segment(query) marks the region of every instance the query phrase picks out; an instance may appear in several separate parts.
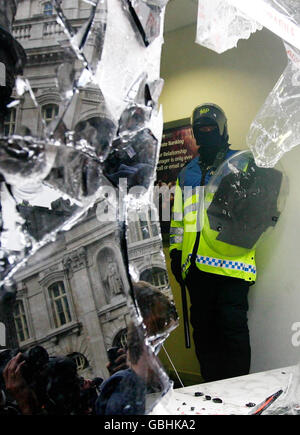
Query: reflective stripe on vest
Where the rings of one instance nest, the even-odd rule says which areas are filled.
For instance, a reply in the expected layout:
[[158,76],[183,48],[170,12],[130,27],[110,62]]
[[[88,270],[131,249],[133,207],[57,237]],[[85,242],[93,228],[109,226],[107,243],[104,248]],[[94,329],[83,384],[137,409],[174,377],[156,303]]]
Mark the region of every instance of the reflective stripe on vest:
[[[240,270],[251,273],[255,275],[256,275],[256,267],[252,265],[237,261],[227,260],[220,259],[211,257],[197,255],[196,258],[196,262],[214,267],[216,267],[235,270]],[[190,261],[193,254],[189,254],[187,258],[187,261],[182,265],[182,269],[185,273],[186,268]]]

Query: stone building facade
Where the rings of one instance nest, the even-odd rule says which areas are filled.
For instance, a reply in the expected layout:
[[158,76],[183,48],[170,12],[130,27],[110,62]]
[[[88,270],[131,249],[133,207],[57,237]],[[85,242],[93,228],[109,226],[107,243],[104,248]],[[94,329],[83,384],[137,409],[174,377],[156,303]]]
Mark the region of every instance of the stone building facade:
[[[126,328],[130,319],[128,278],[120,245],[117,222],[105,222],[99,219],[97,204],[83,220],[75,225],[69,231],[60,233],[56,240],[39,250],[15,276],[18,285],[17,300],[14,315],[19,343],[22,349],[38,345],[44,346],[51,355],[63,354],[74,356],[81,374],[88,377],[98,376],[106,378],[107,349],[126,340]],[[34,106],[27,93],[21,100],[20,104],[12,109],[6,121],[6,130],[8,134],[17,133],[25,128],[34,134],[39,134],[42,127],[42,118],[47,124],[62,111],[60,105],[61,100],[56,85],[56,71],[64,56],[63,47],[58,43],[65,38],[61,28],[57,23],[51,2],[43,0],[20,0],[13,31],[14,36],[23,45],[27,55],[27,64],[24,74],[30,81],[39,107]],[[170,296],[166,268],[164,259],[158,222],[151,220],[150,211],[139,214],[128,226],[127,241],[129,263],[137,279],[149,281]],[[87,89],[80,94],[72,123],[73,129],[79,123],[95,116],[99,101],[93,89]],[[87,16],[90,5],[82,0],[65,0],[63,3],[68,17],[74,27],[79,27]],[[56,203],[55,211],[60,210]],[[48,208],[45,213],[51,213]]]
[[[68,44],[61,25],[57,23],[55,12],[51,1],[39,0],[20,0],[13,28],[13,35],[26,51],[27,59],[24,74],[29,80],[39,107],[35,106],[30,96],[26,94],[21,100],[19,106],[11,111],[11,115],[6,122],[6,131],[11,133],[12,131],[19,132],[22,127],[27,129],[34,135],[41,133],[43,126],[43,120],[48,124],[58,115],[62,114],[63,108],[62,101],[57,84],[58,67],[66,60],[66,49]],[[72,130],[79,123],[94,117],[99,114],[99,93],[92,88],[87,88],[82,92],[72,113],[72,118],[68,127]],[[71,25],[75,30],[81,27],[89,16],[91,5],[82,0],[63,0],[63,9]],[[94,46],[92,36],[88,42],[89,54],[92,57]],[[81,64],[75,62],[74,71],[75,77],[80,70]]]
[[[107,358],[106,351],[109,347],[122,345],[126,339],[126,329],[131,317],[130,295],[127,272],[122,255],[119,238],[118,224],[114,222],[99,222],[99,214],[96,205],[82,221],[78,223],[68,231],[60,233],[56,240],[40,249],[15,276],[18,285],[17,300],[14,315],[19,344],[23,350],[38,345],[44,346],[51,355],[71,355],[75,357],[81,374],[85,376],[99,376],[105,378],[108,374],[106,368]],[[140,219],[130,223],[127,234],[128,244],[128,256],[130,267],[134,270],[136,278],[150,282],[170,297],[170,292],[161,249],[161,239],[157,222],[148,222]]]

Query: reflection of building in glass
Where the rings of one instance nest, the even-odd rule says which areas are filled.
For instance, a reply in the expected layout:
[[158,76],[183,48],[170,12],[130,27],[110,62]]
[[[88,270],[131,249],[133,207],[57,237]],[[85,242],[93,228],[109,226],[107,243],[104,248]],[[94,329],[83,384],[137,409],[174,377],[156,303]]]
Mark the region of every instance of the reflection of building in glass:
[[49,2],[45,2],[43,8],[43,12],[45,16],[52,16],[53,14],[53,8],[52,3],[48,1]]
[[147,269],[142,272],[139,278],[143,281],[149,282],[153,285],[161,289],[165,289],[168,284],[168,279],[166,271],[163,268],[159,267],[152,267],[151,269]]
[[[55,241],[43,248],[27,262],[26,268],[19,270],[15,277],[18,287],[14,316],[14,322],[20,347],[24,349],[37,345],[43,345],[51,355],[72,355],[82,375],[108,377],[106,367],[107,359],[106,348],[126,343],[126,328],[129,321],[129,311],[127,303],[128,287],[127,276],[119,246],[119,230],[115,222],[98,222],[94,207],[83,220],[67,232],[61,233]],[[8,134],[18,133],[22,129],[33,135],[40,135],[44,124],[49,125],[63,109],[56,79],[57,69],[65,59],[64,45],[65,35],[57,22],[52,2],[23,0],[19,5],[13,29],[14,36],[24,46],[28,58],[24,75],[30,80],[39,108],[36,108],[27,94],[20,99],[20,104],[13,109],[7,118],[5,127]],[[164,259],[161,252],[161,242],[158,223],[152,220],[149,212],[142,212],[128,227],[128,252],[130,264],[137,273],[137,277],[152,283],[165,291],[169,292]],[[51,204],[51,209],[30,205],[25,202],[19,206],[20,213],[26,220],[27,231],[38,240],[53,229],[72,212],[61,198]],[[76,132],[89,134],[99,116],[99,109],[102,97],[96,89],[86,88],[77,95],[76,106],[69,114],[68,127]],[[73,27],[78,29],[89,15],[91,4],[78,0],[71,0],[66,13]],[[80,68],[76,61],[74,67],[75,78]]]
[[59,235],[57,240],[44,247],[28,261],[26,268],[20,270],[15,276],[18,285],[17,300],[14,316],[20,346],[24,349],[37,345],[43,345],[50,354],[76,355],[76,363],[84,375],[107,377],[108,373],[105,368],[107,361],[106,350],[117,342],[121,344],[129,319],[129,312],[127,304],[128,281],[119,246],[117,226],[114,222],[98,223],[94,207],[85,219],[70,230]]
[[27,319],[24,308],[24,303],[22,299],[18,300],[17,300],[15,305],[14,312],[14,318],[16,329],[18,340],[20,343],[25,341],[29,339],[29,331],[27,321]]
[[171,292],[169,287],[168,278],[166,270],[165,261],[161,251],[162,249],[162,245],[160,233],[160,226],[157,219],[157,215],[154,210],[145,209],[147,210],[139,211],[132,216],[129,216],[128,225],[128,249],[129,261],[134,268],[139,280],[147,281],[165,292],[169,298],[172,298]]
[[[15,323],[20,346],[25,349],[35,345],[42,345],[52,354],[77,355],[76,362],[83,375],[107,377],[108,373],[105,368],[107,362],[106,349],[112,346],[120,346],[126,343],[127,325],[130,319],[127,297],[129,290],[127,276],[120,250],[118,236],[118,225],[114,222],[98,222],[94,207],[84,219],[67,232],[60,234],[57,240],[46,246],[28,261],[26,268],[20,270],[15,276],[18,286],[17,301],[14,314]],[[131,241],[130,235],[136,230],[135,221],[129,224],[128,240],[129,262],[139,273],[139,279],[150,282],[169,295],[167,276],[161,252],[161,240],[156,229],[157,236]],[[52,211],[46,208],[44,214],[47,209],[50,216]],[[153,228],[154,223],[148,223]]]
[[42,117],[46,124],[47,125],[51,123],[55,118],[58,114],[59,110],[59,106],[55,104],[46,104],[46,105],[42,107]]
[[[22,97],[19,105],[12,110],[12,117],[6,121],[6,131],[18,133],[22,127],[27,128],[34,135],[39,135],[43,128],[43,120],[47,126],[63,111],[62,102],[57,79],[59,67],[67,60],[66,51],[68,44],[61,25],[57,23],[56,14],[51,1],[24,0],[19,3],[17,13],[13,27],[13,35],[26,51],[27,61],[24,74],[29,80],[39,108],[35,107],[28,94]],[[63,120],[68,123],[68,128],[75,131],[77,124],[81,125],[89,120],[102,115],[100,106],[103,99],[97,90],[92,87],[87,87],[80,92],[75,104],[68,112],[68,119]],[[77,30],[85,23],[90,14],[91,4],[77,0],[68,3],[66,9],[63,1],[62,6],[72,27]],[[83,66],[78,61],[72,58],[71,62],[72,70],[67,72],[76,80]],[[96,35],[92,34],[89,41],[89,54],[92,58],[95,49],[92,44]],[[62,72],[64,80],[68,80],[67,73]]]
[[15,130],[16,118],[16,109],[11,109],[6,115],[4,121],[4,135],[6,135],[6,136],[14,134]]

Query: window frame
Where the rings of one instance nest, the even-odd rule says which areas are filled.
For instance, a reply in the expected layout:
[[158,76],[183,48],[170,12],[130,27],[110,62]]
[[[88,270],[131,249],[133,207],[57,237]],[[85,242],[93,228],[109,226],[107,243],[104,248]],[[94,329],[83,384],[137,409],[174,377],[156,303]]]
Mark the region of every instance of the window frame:
[[[152,284],[159,289],[162,289],[168,286],[168,279],[167,272],[163,269],[158,270],[159,268],[152,273],[153,279],[154,277],[153,281],[155,281],[155,277],[159,278],[158,279],[158,284],[155,282]],[[163,275],[165,279],[163,281],[161,278]]]
[[[44,123],[45,121],[46,126],[47,126],[58,116],[59,112],[59,105],[55,103],[47,103],[41,106],[41,116]],[[51,116],[51,118],[48,118],[45,116],[44,115],[46,111],[50,106],[52,111]]]
[[[163,268],[158,266],[154,266],[146,268],[141,272],[140,277],[140,279],[145,281],[148,282],[158,289],[162,290],[168,287],[169,284],[167,271]],[[149,275],[153,278],[151,282],[147,281],[142,277],[145,272],[149,272]],[[163,274],[165,278],[164,282],[163,283],[160,277],[158,280],[158,285],[155,281],[154,277],[156,276],[161,277]]]
[[123,347],[123,348],[127,346],[128,333],[128,329],[126,328],[121,328],[115,335],[112,342],[112,346],[121,347],[119,346]]
[[[63,279],[59,279],[54,281],[47,286],[47,293],[49,298],[50,306],[50,311],[52,323],[52,327],[55,329],[58,329],[68,325],[74,322],[74,317],[72,307],[68,293],[65,283]],[[63,293],[60,292],[58,297],[52,297],[52,292],[54,286],[62,283],[64,291]],[[63,311],[64,316],[67,322],[62,323],[60,316],[60,312],[57,306],[57,301],[62,301]],[[67,306],[68,316],[66,315],[66,305],[65,301],[67,302]],[[58,289],[61,289],[60,285]]]
[[[145,242],[149,240],[159,236],[160,234],[159,221],[151,219],[152,211],[151,207],[149,207],[148,210],[137,213],[138,219],[129,220],[129,225],[130,243],[141,242]],[[146,229],[148,236],[144,237],[144,233],[143,229]]]
[[[25,301],[23,298],[20,298],[16,300],[16,304],[13,310],[13,315],[14,323],[18,340],[19,344],[24,343],[31,339],[32,339],[31,331],[30,327],[30,323]],[[19,332],[19,329],[17,323],[17,318],[21,318],[22,327],[22,331],[24,338],[25,339],[21,339]],[[22,312],[20,312],[20,309],[18,314],[16,314],[16,307],[20,307],[21,304],[22,308]],[[27,332],[27,337],[24,331],[24,323],[25,323],[25,327]],[[25,322],[24,321],[25,318]]]
[[[54,11],[53,4],[52,5],[51,1],[45,1],[42,5],[42,15],[46,17],[52,17],[54,15]],[[49,7],[48,9],[46,8]],[[52,13],[47,13],[50,12]]]
[[[86,369],[91,366],[90,365],[89,362],[85,355],[79,352],[74,352],[69,354],[66,356],[70,358],[75,362],[77,370],[78,372],[82,371]],[[78,363],[78,360],[80,360],[80,363]]]
[[[16,129],[17,117],[17,109],[15,108],[11,108],[7,113],[9,119],[8,121],[5,115],[4,124],[4,135],[6,136],[10,136],[14,134],[15,134]],[[8,126],[8,134],[6,134],[6,129]],[[14,114],[13,119],[12,118],[12,114]]]

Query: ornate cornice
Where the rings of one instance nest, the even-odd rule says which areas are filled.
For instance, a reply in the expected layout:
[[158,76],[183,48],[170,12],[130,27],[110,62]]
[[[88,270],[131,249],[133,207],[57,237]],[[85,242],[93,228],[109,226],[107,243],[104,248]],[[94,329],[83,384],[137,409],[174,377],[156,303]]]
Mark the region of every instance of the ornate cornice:
[[64,275],[64,272],[61,265],[59,264],[53,264],[55,265],[48,266],[47,269],[42,270],[38,275],[38,281],[40,285],[45,286],[49,286],[47,285],[53,281],[55,281],[61,279],[63,279]]
[[149,255],[154,254],[161,251],[162,249],[161,239],[159,238],[152,238],[154,239],[149,239],[141,242],[133,243],[128,245],[128,252],[129,258],[130,260],[137,259],[146,255]]
[[87,267],[87,255],[85,247],[81,247],[74,251],[73,251],[65,256],[64,257],[62,261],[63,265],[65,269],[69,273],[73,273],[77,271]]
[[17,298],[22,298],[27,296],[28,292],[28,288],[24,282],[22,282],[18,284],[17,293]]
[[53,63],[59,63],[63,61],[64,59],[64,52],[59,50],[52,51],[48,51],[49,49],[48,47],[44,52],[44,50],[37,53],[38,52],[31,52],[28,50],[26,50],[27,55],[27,59],[26,66],[27,67],[40,64],[41,65]]
[[73,334],[77,336],[80,336],[83,326],[81,322],[74,322],[67,324],[60,328],[54,330],[47,335],[41,338],[38,338],[34,340],[27,344],[22,345],[22,349],[25,350],[30,347],[30,348],[37,345],[42,345],[50,341],[51,342],[55,345],[58,345],[61,338],[65,336],[71,335]]

